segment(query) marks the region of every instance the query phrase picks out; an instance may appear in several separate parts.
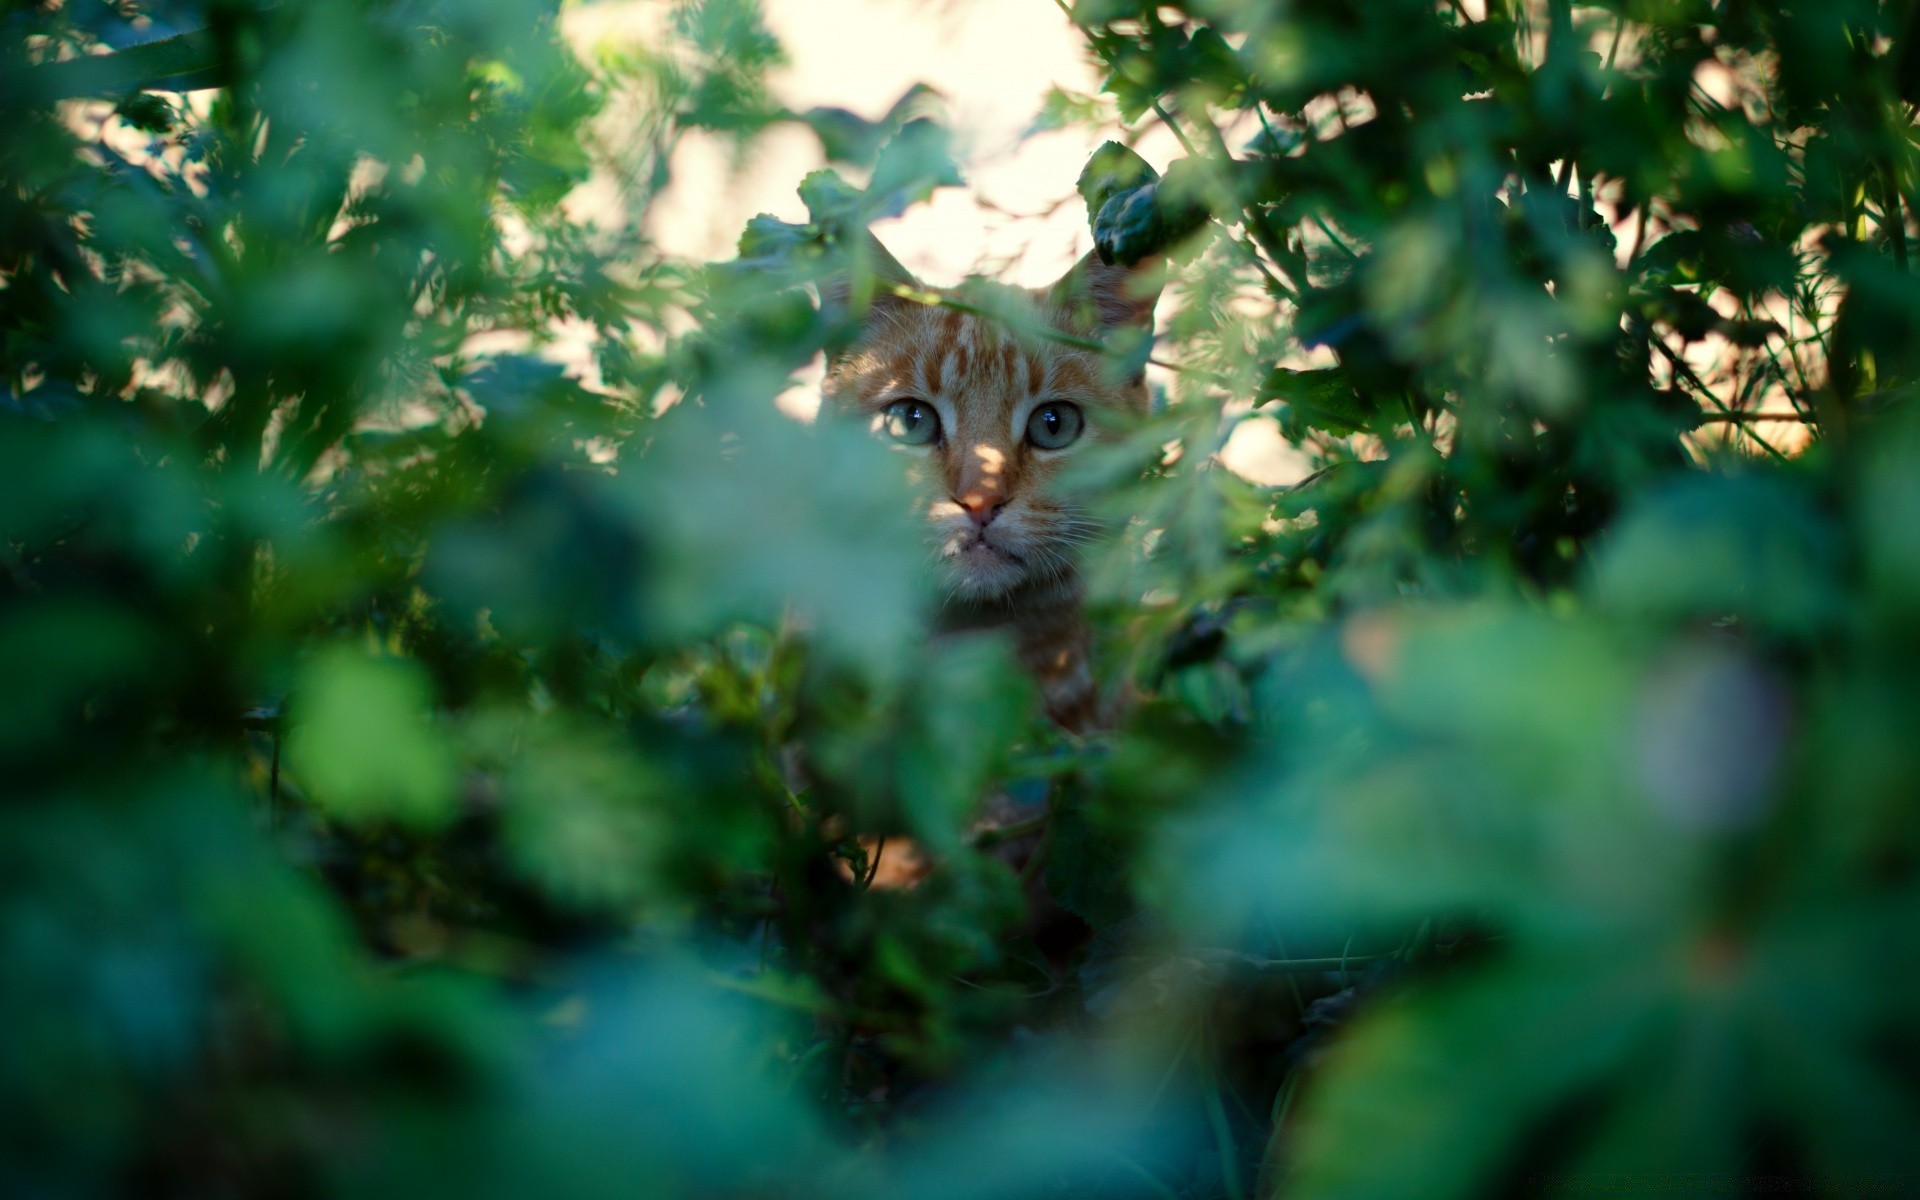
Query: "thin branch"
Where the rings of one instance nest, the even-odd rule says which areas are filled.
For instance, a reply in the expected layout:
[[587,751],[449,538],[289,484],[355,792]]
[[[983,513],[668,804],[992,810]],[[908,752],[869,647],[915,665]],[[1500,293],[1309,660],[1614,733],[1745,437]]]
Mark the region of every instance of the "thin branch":
[[[1268,223],[1265,212],[1256,204],[1241,203],[1243,224],[1252,241],[1272,261],[1273,269],[1288,278],[1276,278],[1254,254],[1254,259],[1268,279],[1289,300],[1296,299],[1296,287],[1291,285],[1291,278],[1283,264],[1287,257],[1283,240]],[[1237,162],[1218,127],[1203,113],[1199,124],[1206,132],[1213,147],[1223,164],[1232,165]]]
[[1894,166],[1889,162],[1882,167],[1884,193],[1882,218],[1884,230],[1892,243],[1896,262],[1904,274],[1908,269],[1908,247],[1905,232],[1905,217],[1902,194],[1898,188]]
[[1328,237],[1336,247],[1352,261],[1359,262],[1359,256],[1328,224],[1318,212],[1313,212],[1310,217],[1314,222]]
[[1795,411],[1730,411],[1703,413],[1698,420],[1700,424],[1758,422],[1768,422],[1772,421],[1807,424],[1817,424],[1817,418],[1812,414]]
[[1200,152],[1175,120],[1171,114],[1157,98],[1151,107],[1180,143],[1189,156],[1198,157]]
[[972,846],[979,848],[1017,839],[1039,831],[1045,827],[1051,816],[1051,812],[1000,826],[986,827],[975,833],[971,840]]
[[[1690,382],[1699,394],[1723,414],[1731,414],[1733,410],[1713,392],[1671,347],[1654,331],[1650,330],[1649,343],[1666,357],[1677,376]],[[1733,420],[1730,425],[1778,461],[1784,463],[1789,461],[1788,456],[1752,430],[1748,422]]]
[[878,838],[869,867],[861,883],[860,890],[865,891],[870,890],[877,875],[886,846],[887,836],[883,834]]
[[[1254,242],[1272,261],[1271,267],[1255,252],[1249,251],[1250,260],[1265,278],[1275,298],[1296,299],[1297,289],[1284,278],[1285,270],[1281,264],[1286,255],[1276,249],[1256,207],[1248,206],[1245,211],[1248,231]],[[1190,157],[1201,158],[1201,153],[1170,111],[1157,98],[1151,107]],[[1101,39],[1077,20],[1066,0],[1055,0],[1055,4],[1073,25],[1086,37],[1104,63],[1111,67],[1112,62]],[[1203,123],[1212,133],[1223,159],[1229,163],[1235,161],[1209,119]],[[1244,250],[1248,248],[1236,238]]]
[[1617,17],[1613,34],[1603,67],[1603,73],[1609,76],[1607,87],[1601,96],[1604,100],[1610,91],[1611,81],[1610,77],[1615,65],[1617,54],[1621,44],[1626,25],[1626,18],[1623,12]]

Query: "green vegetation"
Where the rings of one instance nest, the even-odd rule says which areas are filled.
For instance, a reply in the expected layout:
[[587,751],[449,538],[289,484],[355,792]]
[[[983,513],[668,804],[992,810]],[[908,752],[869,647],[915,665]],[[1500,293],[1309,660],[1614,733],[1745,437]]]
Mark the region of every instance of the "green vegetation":
[[[1121,729],[1083,743],[1051,729],[1001,644],[924,635],[934,601],[895,461],[859,430],[787,421],[769,401],[851,325],[805,285],[862,266],[861,227],[959,181],[933,97],[911,92],[886,120],[781,109],[764,82],[781,54],[749,0],[684,3],[657,44],[576,61],[537,0],[10,4],[0,42],[0,928],[0,1190],[11,1196],[1378,1197],[1754,1190],[1893,1195],[1920,1186],[1920,428],[1920,289],[1913,276],[1920,12],[1911,1],[1081,0],[1067,10],[1108,72],[1106,97],[1057,96],[1047,119],[1175,129],[1190,153],[1158,174],[1115,146],[1081,180],[1103,253],[1174,260],[1158,346],[1168,400],[1086,475],[1117,531],[1089,553],[1103,661],[1137,696]],[[836,166],[799,183],[811,223],[754,222],[730,264],[674,262],[639,232],[680,139],[695,131],[739,145],[798,121]],[[1238,421],[1276,422],[1315,468],[1299,487],[1263,490],[1218,467],[1214,453]],[[563,203],[597,169],[619,195],[624,220],[577,225]],[[867,886],[909,839],[936,864],[915,888]]]

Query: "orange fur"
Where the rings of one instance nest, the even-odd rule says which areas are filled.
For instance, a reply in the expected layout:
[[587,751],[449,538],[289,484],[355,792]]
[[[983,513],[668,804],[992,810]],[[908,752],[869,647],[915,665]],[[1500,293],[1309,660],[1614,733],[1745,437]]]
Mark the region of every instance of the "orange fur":
[[[1023,293],[1008,288],[995,293],[1014,319],[998,320],[880,292],[870,307],[856,345],[831,363],[823,390],[829,410],[880,426],[890,405],[903,400],[921,400],[938,413],[940,437],[932,444],[903,448],[922,457],[930,531],[952,598],[950,617],[957,623],[1011,625],[1022,661],[1039,682],[1050,711],[1065,727],[1085,730],[1098,722],[1099,702],[1088,659],[1075,550],[1095,532],[1087,513],[1059,488],[1059,476],[1071,457],[1111,435],[1119,417],[1146,410],[1147,392],[1141,378],[1115,379],[1115,364],[1096,351],[1046,338],[1044,330],[1095,340],[1124,325],[1150,322],[1154,299],[1139,282],[1143,273],[1105,265],[1089,256],[1052,287]],[[1027,436],[1028,419],[1037,407],[1063,401],[1080,408],[1085,432],[1064,448],[1042,449]],[[874,257],[907,284],[892,258],[876,247]]]

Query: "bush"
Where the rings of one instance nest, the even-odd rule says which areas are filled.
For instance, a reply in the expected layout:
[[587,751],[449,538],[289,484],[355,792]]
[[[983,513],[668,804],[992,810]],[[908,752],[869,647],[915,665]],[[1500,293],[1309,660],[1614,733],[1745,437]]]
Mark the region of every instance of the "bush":
[[[10,1194],[1326,1196],[1719,1190],[1899,1191],[1917,1176],[1920,752],[1920,432],[1910,411],[1920,306],[1911,268],[1920,61],[1910,3],[1076,2],[1069,14],[1107,70],[1106,99],[1060,96],[1054,113],[1116,128],[1081,183],[1102,255],[1175,261],[1157,347],[1167,398],[1097,469],[1118,534],[1090,551],[1100,662],[1135,698],[1120,729],[1082,740],[1049,726],[1003,645],[923,636],[934,607],[892,461],[857,430],[789,422],[768,401],[850,329],[808,286],[861,266],[863,227],[959,180],[932,97],[912,91],[885,121],[780,108],[764,81],[780,54],[750,0],[686,2],[660,45],[576,61],[539,3],[182,4],[13,6],[0,39],[0,479],[0,770],[0,1018],[0,1172]],[[835,168],[800,182],[809,224],[756,220],[730,264],[675,262],[637,231],[685,134],[753,140],[790,121],[810,126]],[[1297,487],[1255,488],[1214,455],[1236,424],[1269,420],[1313,463]],[[621,185],[626,224],[583,228],[562,204],[597,169]],[[1158,173],[1121,144],[1159,122],[1189,151]],[[914,887],[877,886],[909,844],[932,865]]]

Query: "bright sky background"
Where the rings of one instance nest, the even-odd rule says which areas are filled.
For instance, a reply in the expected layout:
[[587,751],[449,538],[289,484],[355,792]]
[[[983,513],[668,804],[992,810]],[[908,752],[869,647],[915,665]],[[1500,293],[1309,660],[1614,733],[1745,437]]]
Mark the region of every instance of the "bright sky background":
[[[1070,23],[1050,0],[766,0],[765,15],[792,62],[772,80],[777,96],[794,110],[831,104],[878,119],[917,81],[940,91],[964,162],[968,187],[940,191],[932,202],[875,229],[904,264],[932,284],[953,284],[976,266],[1018,258],[1001,277],[1021,285],[1048,282],[1091,244],[1072,184],[1099,137],[1078,130],[1023,137],[1051,86],[1095,92],[1099,79]],[[746,219],[759,211],[805,220],[793,187],[805,172],[824,164],[811,133],[793,126],[778,131],[764,144],[745,177],[727,183],[725,158],[713,146],[691,146],[676,163],[675,191],[657,215],[656,233],[674,249],[707,256],[725,255]],[[1051,220],[1010,218],[1002,214],[1036,214],[1066,198]]]
[[[791,109],[836,106],[878,119],[917,81],[942,93],[968,182],[965,188],[946,189],[900,218],[878,223],[873,229],[904,265],[929,284],[947,286],[976,271],[1025,287],[1049,283],[1092,246],[1084,211],[1073,184],[1102,135],[1076,129],[1026,135],[1050,88],[1097,94],[1102,74],[1054,0],[762,0],[768,25],[781,41],[791,63],[771,80],[777,98]],[[806,219],[794,187],[807,172],[825,165],[815,137],[803,127],[785,126],[764,137],[738,176],[720,144],[693,139],[675,156],[673,183],[653,211],[649,230],[664,250],[690,259],[729,258],[744,223],[759,211],[800,222]],[[1244,422],[1221,457],[1234,469],[1262,483],[1300,478],[1303,462],[1268,420]],[[659,29],[672,0],[603,0],[567,10],[567,29],[582,44]],[[1170,133],[1153,130],[1135,147],[1158,168],[1181,152]]]

